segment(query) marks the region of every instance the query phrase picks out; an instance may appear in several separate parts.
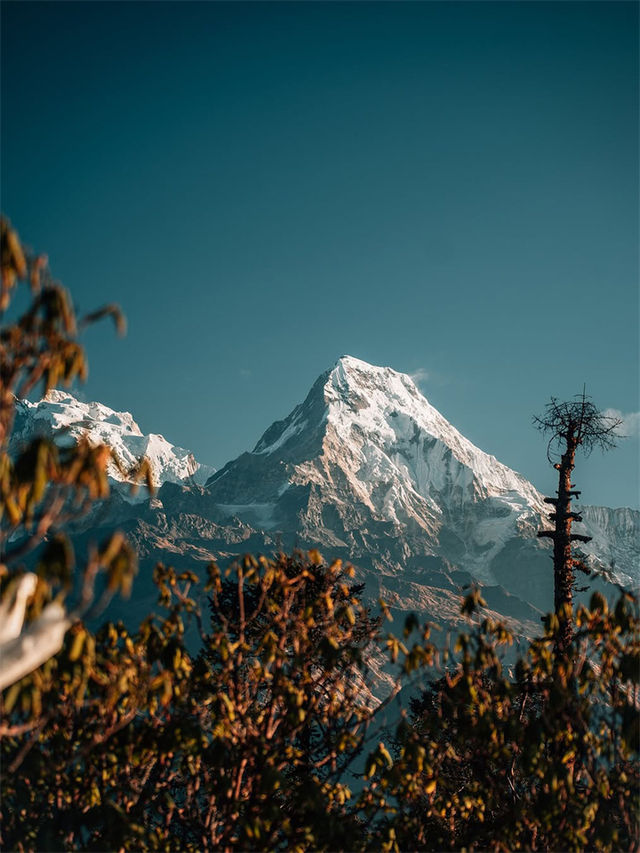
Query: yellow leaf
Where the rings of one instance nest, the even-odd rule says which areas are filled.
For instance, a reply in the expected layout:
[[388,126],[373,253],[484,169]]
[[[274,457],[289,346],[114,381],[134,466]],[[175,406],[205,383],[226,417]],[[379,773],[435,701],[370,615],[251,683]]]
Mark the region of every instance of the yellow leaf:
[[69,659],[72,661],[76,661],[81,655],[84,645],[86,634],[84,629],[80,629],[74,636],[69,655]]

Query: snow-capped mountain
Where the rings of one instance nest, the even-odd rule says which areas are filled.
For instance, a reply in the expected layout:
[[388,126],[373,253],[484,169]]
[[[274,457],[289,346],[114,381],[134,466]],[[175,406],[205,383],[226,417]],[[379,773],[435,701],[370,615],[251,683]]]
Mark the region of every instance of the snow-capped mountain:
[[[170,444],[163,436],[154,434],[144,435],[129,412],[117,412],[98,402],[83,403],[66,391],[51,390],[44,399],[34,403],[24,400],[18,401],[12,437],[12,448],[17,449],[20,444],[38,435],[55,436],[58,442],[76,442],[83,434],[93,443],[105,443],[113,449],[125,470],[132,468],[141,457],[146,457],[150,462],[154,484],[158,488],[166,482],[178,483],[187,482],[202,484],[215,471],[212,467],[200,464],[190,451]],[[110,478],[117,483],[126,482],[126,478],[115,465],[111,465],[109,471]],[[146,499],[145,489],[138,493],[140,499]]]
[[[457,567],[485,584],[500,586],[543,609],[552,603],[552,575],[549,565],[549,543],[536,537],[550,510],[533,484],[472,444],[428,403],[409,376],[346,356],[316,382],[305,401],[264,433],[252,452],[244,454],[221,469],[207,483],[207,495],[221,513],[237,517],[250,526],[281,535],[294,532],[298,540],[319,545],[400,580],[428,568]],[[618,526],[603,521],[612,511],[604,509],[588,518],[599,534],[590,550],[612,556],[625,581],[638,555],[638,538],[631,542]],[[637,525],[638,513],[629,512]]]
[[[159,559],[185,569],[248,552],[270,553],[282,549],[318,547],[327,557],[353,562],[372,602],[382,597],[400,614],[414,610],[447,626],[459,620],[460,589],[473,581],[482,583],[490,611],[516,621],[520,633],[531,635],[539,630],[540,613],[553,608],[553,577],[549,540],[537,538],[538,529],[548,525],[549,506],[530,482],[472,444],[429,403],[408,376],[346,356],[317,380],[304,401],[285,418],[269,427],[251,452],[244,453],[212,475],[189,454],[158,436],[143,436],[130,415],[117,413],[97,403],[86,405],[59,391],[37,404],[20,403],[16,425],[19,439],[38,431],[65,428],[72,439],[87,431],[94,439],[109,442],[127,465],[146,452],[162,486],[154,498],[133,506],[117,498],[87,519],[83,537],[90,539],[115,526],[123,527],[138,550],[142,568],[131,605],[139,616],[154,606],[155,595],[150,581],[151,569]],[[627,586],[638,586],[640,558],[640,513],[634,510],[585,507],[579,531],[594,537],[584,548],[585,562]]]
[[[305,534],[333,539],[337,545],[354,544],[354,539],[373,523],[386,525],[387,535],[403,539],[439,539],[444,530],[457,537],[469,560],[474,550],[482,550],[482,559],[475,567],[480,576],[503,543],[511,525],[526,529],[544,509],[543,498],[528,481],[470,443],[423,397],[410,377],[388,368],[375,367],[347,355],[317,381],[306,399],[284,420],[269,427],[251,453],[244,454],[220,470],[207,483],[209,493],[221,505],[239,517],[273,530],[292,526],[291,509],[303,521]],[[466,532],[458,528],[472,505],[488,501],[501,511],[478,518]],[[450,526],[455,516],[456,532]],[[509,524],[499,520],[508,516]]]

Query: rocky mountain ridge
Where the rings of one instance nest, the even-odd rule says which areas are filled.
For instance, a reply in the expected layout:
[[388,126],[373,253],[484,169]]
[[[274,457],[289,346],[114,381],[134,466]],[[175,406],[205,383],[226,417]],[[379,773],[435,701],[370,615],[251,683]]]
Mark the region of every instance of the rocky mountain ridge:
[[[268,553],[281,549],[318,547],[327,557],[353,562],[372,602],[382,597],[400,614],[416,609],[423,616],[454,624],[458,618],[459,592],[468,583],[481,582],[490,610],[513,620],[522,634],[536,633],[542,612],[553,607],[552,574],[549,542],[537,538],[538,528],[550,525],[542,495],[524,478],[472,444],[431,406],[408,376],[346,356],[317,380],[303,402],[264,432],[252,451],[242,454],[211,475],[184,451],[161,441],[146,441],[131,416],[93,404],[82,404],[58,392],[44,404],[22,404],[16,424],[23,440],[45,412],[49,428],[68,427],[64,441],[86,429],[100,440],[116,441],[118,453],[151,450],[161,486],[156,495],[133,506],[116,490],[113,500],[99,509],[78,532],[85,541],[101,533],[101,528],[122,527],[137,546],[141,559],[141,572],[131,606],[141,612],[153,605],[150,571],[158,559],[188,569],[250,551]],[[585,562],[595,570],[606,571],[626,586],[637,586],[640,557],[640,512],[583,506],[584,523],[576,528],[594,538],[584,549]]]

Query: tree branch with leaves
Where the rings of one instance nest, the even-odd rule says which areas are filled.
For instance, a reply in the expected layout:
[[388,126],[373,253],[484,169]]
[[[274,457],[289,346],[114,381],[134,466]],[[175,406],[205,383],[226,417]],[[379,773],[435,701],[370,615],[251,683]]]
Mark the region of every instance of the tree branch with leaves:
[[[110,447],[83,439],[72,447],[59,447],[50,437],[38,436],[23,447],[10,442],[17,400],[36,390],[43,395],[58,385],[86,379],[89,364],[78,334],[88,325],[108,315],[114,319],[118,331],[124,333],[124,319],[118,307],[110,304],[78,320],[68,291],[52,277],[46,257],[26,249],[5,217],[0,220],[1,287],[0,292],[0,465],[0,639],[2,654],[0,665],[0,689],[5,687],[31,672],[60,649],[67,628],[84,615],[93,599],[96,577],[103,571],[107,576],[105,601],[118,590],[128,592],[136,566],[136,554],[121,534],[116,533],[99,546],[94,546],[84,566],[78,566],[64,526],[109,495],[108,466],[123,467]],[[21,315],[12,314],[12,298],[18,286],[29,287],[32,301]],[[80,597],[70,606],[66,600],[71,590],[73,574],[79,570],[82,576]],[[135,470],[127,473],[134,480],[146,476],[150,485],[150,468],[144,459]],[[26,559],[34,554],[39,549],[36,572],[27,571]]]

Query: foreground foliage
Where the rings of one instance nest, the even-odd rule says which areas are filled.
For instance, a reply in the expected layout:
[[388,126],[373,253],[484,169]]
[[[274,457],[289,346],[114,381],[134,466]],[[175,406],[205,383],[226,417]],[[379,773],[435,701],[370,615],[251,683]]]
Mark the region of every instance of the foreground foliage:
[[532,642],[510,671],[505,671],[496,650],[509,637],[503,626],[484,620],[469,634],[461,634],[458,640],[460,658],[456,666],[411,703],[411,719],[398,726],[396,762],[377,779],[385,799],[398,803],[386,821],[387,838],[401,849],[596,850],[637,848],[640,780],[638,769],[639,649],[637,602],[625,594],[611,611],[602,595],[594,594],[590,609],[580,608],[576,616],[577,630],[567,657],[556,658],[557,617],[548,617],[545,635]]
[[[612,611],[598,594],[579,612],[570,663],[554,658],[555,618],[510,669],[504,669],[499,652],[512,639],[505,627],[474,615],[482,600],[473,592],[464,602],[470,629],[459,636],[456,654],[439,670],[428,634],[409,621],[402,641],[382,639],[380,624],[360,602],[358,590],[339,564],[327,565],[313,551],[309,557],[248,558],[224,572],[209,567],[210,620],[201,620],[192,590],[195,578],[159,567],[156,577],[166,609],[164,618],[148,618],[134,635],[121,626],[108,625],[93,637],[78,625],[59,656],[5,694],[2,748],[4,849],[280,849],[471,849],[606,850],[633,849],[638,839],[638,669],[640,650],[636,601],[624,594]],[[390,732],[380,734],[380,711],[369,699],[367,661],[376,646],[397,655],[399,685],[425,672],[434,679]],[[190,654],[185,638],[189,619],[200,625],[205,643],[197,654]],[[21,704],[36,677],[40,685],[40,708]]]
[[[4,321],[0,333],[0,688],[10,685],[60,650],[65,632],[78,617],[101,610],[116,591],[128,592],[137,566],[136,555],[121,534],[116,532],[104,542],[95,544],[84,559],[77,560],[64,526],[91,508],[94,502],[109,496],[108,467],[121,465],[110,447],[82,440],[75,446],[61,447],[42,435],[9,453],[17,400],[35,389],[42,395],[58,385],[86,378],[88,366],[79,335],[83,328],[105,316],[112,315],[121,331],[124,323],[116,306],[106,306],[78,320],[68,293],[51,275],[46,258],[25,249],[8,220],[0,218],[0,315]],[[17,287],[30,288],[31,299],[24,312],[13,311],[12,298]],[[144,459],[136,471],[130,472],[132,480],[150,474]],[[36,679],[30,700],[36,712],[39,706],[39,687]],[[35,572],[25,572],[25,558],[38,567]],[[106,579],[96,600],[98,578]]]

